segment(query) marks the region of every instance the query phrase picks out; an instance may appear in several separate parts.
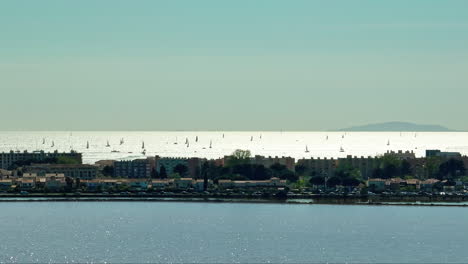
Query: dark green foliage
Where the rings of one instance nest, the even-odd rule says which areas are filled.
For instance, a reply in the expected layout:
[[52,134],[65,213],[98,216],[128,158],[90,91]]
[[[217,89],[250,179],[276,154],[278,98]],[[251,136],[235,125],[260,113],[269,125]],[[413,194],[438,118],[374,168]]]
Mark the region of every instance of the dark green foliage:
[[327,185],[327,187],[336,187],[336,186],[341,184],[342,182],[342,180],[338,177],[334,176],[334,177],[329,178],[326,183]]
[[413,171],[412,170],[411,164],[408,161],[404,160],[401,163],[401,174],[404,175],[412,175]]
[[102,174],[105,176],[109,176],[109,177],[113,176],[114,172],[114,167],[112,166],[105,166],[104,168],[103,166]]
[[186,176],[188,171],[188,167],[186,165],[182,164],[178,164],[174,167],[173,172],[176,173],[177,173],[182,177]]
[[152,168],[151,171],[150,175],[152,179],[155,179],[159,177],[157,176],[159,176],[157,171],[156,168]]
[[462,160],[454,159],[450,159],[440,164],[438,173],[437,178],[440,180],[450,179],[448,180],[459,178],[459,177],[464,175],[466,170],[464,164]]
[[70,177],[66,177],[65,180],[66,184],[65,189],[66,192],[70,192],[73,188],[73,186],[74,180]]
[[325,178],[320,176],[315,176],[310,178],[309,183],[312,185],[324,185],[325,183]]
[[167,176],[167,172],[165,166],[162,165],[160,168],[159,173],[159,177],[163,179],[167,178],[168,174]]
[[299,175],[303,175],[305,172],[306,171],[306,167],[303,165],[301,164],[299,164],[295,166],[295,172]]
[[342,185],[347,186],[355,187],[359,185],[361,183],[358,179],[354,178],[350,178],[350,177],[348,178],[344,178],[342,181]]
[[262,165],[252,164],[239,164],[232,167],[232,174],[237,174],[243,176],[247,179],[254,180],[266,180],[271,178],[271,171],[266,168]]

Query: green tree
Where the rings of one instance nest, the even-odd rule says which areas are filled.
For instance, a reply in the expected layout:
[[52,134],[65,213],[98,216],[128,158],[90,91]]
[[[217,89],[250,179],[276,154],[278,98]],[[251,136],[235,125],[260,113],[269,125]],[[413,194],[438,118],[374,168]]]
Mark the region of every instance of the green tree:
[[103,176],[112,177],[114,174],[114,167],[112,166],[106,165],[105,167],[104,165],[102,172]]
[[295,166],[295,172],[299,175],[304,175],[305,171],[306,171],[306,167],[302,164],[299,164]]
[[186,165],[182,164],[178,164],[174,167],[173,171],[174,173],[178,173],[181,177],[185,177],[186,176],[188,171],[188,167]]
[[241,164],[249,163],[250,161],[251,154],[250,150],[244,150],[236,149],[228,158],[226,164],[230,167]]
[[65,178],[66,186],[66,191],[68,191],[68,192],[72,190],[73,188],[73,182],[74,184],[73,178],[69,177],[67,177]]
[[325,178],[320,176],[315,176],[310,178],[309,182],[311,185],[320,186],[325,184]]
[[155,179],[159,177],[157,176],[159,176],[157,171],[156,168],[153,167],[151,170],[151,171],[150,175],[152,179]]
[[335,176],[330,178],[329,178],[326,183],[328,187],[336,187],[336,186],[341,184],[342,180],[339,177]]
[[404,175],[412,175],[413,173],[411,164],[406,160],[403,160],[401,163],[401,174]]
[[464,175],[466,170],[463,161],[458,159],[454,159],[452,158],[440,164],[439,169],[438,175],[438,179],[443,180],[445,179],[452,180]]
[[159,177],[163,179],[164,179],[168,177],[166,169],[164,165],[161,165],[159,172]]
[[201,174],[203,178],[203,189],[205,192],[208,188],[208,172],[209,166],[208,162],[205,161],[202,165],[201,170]]

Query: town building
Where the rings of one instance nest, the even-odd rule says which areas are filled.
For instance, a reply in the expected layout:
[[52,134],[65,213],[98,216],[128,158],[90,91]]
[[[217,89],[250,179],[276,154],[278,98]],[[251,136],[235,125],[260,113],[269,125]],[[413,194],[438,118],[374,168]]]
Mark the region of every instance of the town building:
[[348,155],[346,158],[342,158],[338,159],[338,165],[346,164],[346,163],[350,165],[354,168],[359,170],[363,179],[368,179],[373,176],[372,175],[373,171],[378,167],[380,163],[378,159],[379,158],[371,157],[364,157],[362,156],[360,157]]
[[[167,174],[169,175],[174,173],[174,168],[178,165],[183,165],[187,167],[187,176],[194,178],[198,178],[200,174],[200,170],[202,165],[202,163],[206,161],[206,159],[198,158],[180,158],[166,157],[162,157],[156,156],[156,169],[159,174],[161,171],[161,167],[165,168]],[[185,175],[180,175],[183,176]]]
[[131,160],[121,161],[114,161],[114,177],[121,178],[136,178],[134,179],[143,178],[151,178],[152,173],[155,169],[156,165],[155,158],[149,157],[150,158],[142,159]]
[[439,157],[447,159],[452,158],[460,158],[463,156],[458,152],[443,152],[440,150],[426,150],[426,157]]
[[62,174],[66,177],[79,178],[84,180],[96,178],[97,174],[97,167],[92,165],[82,164],[34,164],[29,166],[24,167],[24,170],[31,173],[36,173],[39,175],[45,175],[49,173]]
[[22,152],[16,151],[12,151],[8,152],[4,152],[0,153],[0,169],[8,169],[16,163],[26,162],[30,162],[35,163],[45,161],[45,162],[49,161],[51,163],[55,163],[58,159],[63,158],[68,159],[72,159],[78,163],[82,164],[82,154],[74,151],[68,152],[70,153],[56,151],[52,152],[37,151],[31,152],[26,151]]
[[393,151],[388,151],[383,155],[386,156],[392,156],[397,158],[401,160],[406,160],[415,159],[416,157],[414,152],[412,151],[407,151],[403,152],[402,150],[398,150],[397,152]]
[[333,158],[329,159],[327,158],[321,159],[323,158],[312,158],[308,159],[299,159],[297,162],[298,165],[304,166],[306,174],[310,175],[326,177],[333,177],[335,174],[336,169],[338,166],[338,160]]

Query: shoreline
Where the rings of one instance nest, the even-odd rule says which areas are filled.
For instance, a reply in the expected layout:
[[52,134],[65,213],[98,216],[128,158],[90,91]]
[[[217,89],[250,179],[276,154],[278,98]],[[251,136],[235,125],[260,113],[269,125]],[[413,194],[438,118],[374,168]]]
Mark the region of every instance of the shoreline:
[[450,202],[438,201],[425,202],[417,201],[392,201],[388,200],[384,201],[378,201],[358,199],[328,199],[300,198],[280,199],[272,198],[268,199],[256,198],[231,198],[209,197],[135,197],[87,196],[70,195],[66,196],[62,195],[39,195],[33,196],[7,195],[9,196],[0,195],[0,203],[31,202],[168,202],[191,203],[239,203],[262,204],[281,204],[304,205],[346,205],[391,206],[402,206],[447,207],[468,207],[468,202],[464,201],[448,201]]

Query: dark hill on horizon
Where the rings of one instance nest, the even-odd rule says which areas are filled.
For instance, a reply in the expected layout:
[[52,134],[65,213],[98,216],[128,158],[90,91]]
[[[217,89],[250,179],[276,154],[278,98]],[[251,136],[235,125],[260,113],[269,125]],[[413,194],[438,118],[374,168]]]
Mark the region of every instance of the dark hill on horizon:
[[366,125],[349,127],[347,128],[337,130],[340,131],[369,131],[373,132],[374,131],[394,131],[398,132],[402,131],[417,132],[447,132],[456,131],[439,125],[432,125],[418,124],[406,122],[386,122],[384,123],[368,124]]

